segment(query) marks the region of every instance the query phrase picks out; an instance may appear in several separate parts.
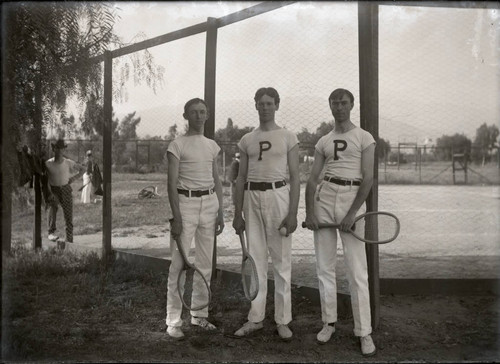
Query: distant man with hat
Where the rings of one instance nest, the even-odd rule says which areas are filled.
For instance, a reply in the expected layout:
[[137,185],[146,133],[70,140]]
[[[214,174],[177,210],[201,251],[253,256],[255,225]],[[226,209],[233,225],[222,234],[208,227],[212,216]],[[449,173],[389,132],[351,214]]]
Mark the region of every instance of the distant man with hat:
[[84,172],[84,166],[78,164],[74,161],[63,156],[62,152],[67,146],[63,139],[58,139],[55,143],[51,143],[52,149],[54,153],[54,157],[49,159],[45,162],[47,173],[49,191],[47,197],[49,206],[48,229],[48,236],[49,240],[54,241],[64,242],[64,240],[59,238],[56,234],[56,220],[58,208],[58,203],[62,206],[66,228],[66,237],[65,242],[73,243],[73,224],[72,220],[73,200],[71,183],[82,176]]

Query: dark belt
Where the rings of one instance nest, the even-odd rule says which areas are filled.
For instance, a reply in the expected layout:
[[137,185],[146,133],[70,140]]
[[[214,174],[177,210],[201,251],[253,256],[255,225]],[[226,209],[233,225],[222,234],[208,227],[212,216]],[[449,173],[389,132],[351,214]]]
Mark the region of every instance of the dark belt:
[[326,177],[325,175],[324,180],[326,181],[334,183],[339,185],[346,186],[352,186],[350,185],[356,186],[360,186],[361,184],[361,182],[360,181],[352,180],[347,180],[337,179],[333,177]]
[[276,182],[247,182],[245,185],[245,189],[248,190],[254,190],[265,191],[271,189],[276,189],[282,187],[286,185],[286,181],[280,181]]
[[181,194],[185,195],[187,197],[199,197],[210,194],[214,193],[214,191],[213,189],[207,190],[191,190],[177,189],[178,193]]

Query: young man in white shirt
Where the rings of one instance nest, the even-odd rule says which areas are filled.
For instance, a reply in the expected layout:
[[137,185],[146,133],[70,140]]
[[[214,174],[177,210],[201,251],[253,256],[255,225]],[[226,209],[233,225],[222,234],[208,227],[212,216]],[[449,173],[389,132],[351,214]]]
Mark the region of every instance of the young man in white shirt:
[[[335,323],[337,319],[336,256],[337,250],[337,228],[318,229],[318,223],[340,223],[339,231],[343,246],[348,278],[354,322],[354,333],[360,340],[362,355],[372,356],[377,352],[371,336],[372,329],[371,325],[370,304],[365,244],[348,232],[356,216],[365,212],[365,201],[372,187],[375,145],[375,141],[371,134],[353,124],[350,119],[350,114],[354,104],[354,96],[346,89],[336,89],[330,94],[329,103],[334,120],[334,129],[319,140],[315,147],[314,163],[306,187],[306,224],[309,229],[314,230],[314,239],[322,314],[323,327],[317,336],[318,343],[327,343],[335,331]],[[364,233],[364,224],[357,223],[356,230]],[[325,167],[324,180],[320,182],[319,177]]]
[[[52,143],[52,149],[54,153],[54,157],[47,160],[45,163],[48,181],[49,191],[47,199],[49,204],[48,231],[48,238],[52,241],[60,241],[64,246],[64,242],[73,243],[73,200],[71,183],[82,176],[84,172],[84,167],[78,164],[72,160],[64,157],[61,151],[67,147],[63,139],[58,139],[56,143]],[[66,229],[66,237],[65,242],[55,234],[56,230],[56,222],[58,207],[58,203],[62,206]]]
[[[255,106],[259,116],[259,127],[243,137],[238,145],[240,152],[240,165],[236,185],[235,214],[233,225],[237,235],[245,230],[249,247],[249,252],[255,260],[259,283],[259,292],[251,304],[247,322],[235,332],[235,336],[244,336],[263,328],[267,293],[268,253],[272,257],[275,287],[274,297],[275,311],[274,318],[280,338],[286,341],[290,340],[293,334],[288,325],[292,321],[291,304],[291,256],[292,234],[297,228],[297,213],[300,189],[299,171],[298,140],[295,134],[277,125],[275,121],[275,113],[279,108],[280,100],[278,92],[272,87],[258,89],[255,95]],[[289,184],[285,181],[289,178]]]
[[[168,165],[168,194],[172,218],[170,219],[171,231],[170,247],[172,256],[168,278],[167,304],[166,308],[167,314],[166,318],[167,332],[171,337],[178,339],[185,337],[181,327],[182,302],[178,293],[177,281],[183,265],[183,261],[175,240],[180,238],[185,252],[189,252],[193,237],[195,242],[196,266],[210,284],[212,269],[212,262],[215,234],[220,234],[224,228],[222,196],[222,187],[218,174],[216,161],[220,148],[214,141],[204,136],[204,125],[208,118],[208,107],[203,99],[195,98],[186,103],[183,116],[188,122],[188,130],[186,134],[177,138],[169,144],[167,151]],[[211,331],[217,328],[208,321],[208,306],[201,310],[191,312],[191,324]],[[205,291],[199,292],[194,288],[192,294],[192,305],[202,304],[208,300],[208,295]]]

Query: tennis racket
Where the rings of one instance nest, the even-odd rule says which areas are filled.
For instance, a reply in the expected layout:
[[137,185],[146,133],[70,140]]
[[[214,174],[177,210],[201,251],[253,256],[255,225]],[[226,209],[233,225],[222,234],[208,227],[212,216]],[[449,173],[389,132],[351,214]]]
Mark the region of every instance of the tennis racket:
[[[378,212],[369,212],[356,217],[354,223],[349,232],[358,239],[366,243],[373,244],[383,244],[391,242],[396,239],[399,234],[400,228],[400,221],[394,214],[387,212]],[[364,238],[364,231],[356,231],[356,223],[362,220],[364,220],[365,224],[374,234],[367,234],[370,236],[374,236],[375,240]],[[327,223],[319,223],[318,228],[339,228],[341,224]],[[306,228],[305,222],[303,222],[301,227]]]
[[[179,237],[179,239],[175,240],[183,261],[183,266],[177,281],[177,287],[183,306],[189,310],[194,311],[200,310],[208,306],[211,300],[211,290],[209,284],[199,269],[192,263],[188,259],[181,242]],[[195,297],[201,293],[205,293],[208,298],[205,302],[195,302],[197,298],[193,298],[193,292],[195,293]]]
[[242,247],[242,263],[241,268],[242,282],[245,296],[248,300],[253,301],[256,297],[259,290],[259,286],[257,270],[256,265],[254,260],[249,253],[247,248],[245,239],[244,232],[239,233],[240,242]]

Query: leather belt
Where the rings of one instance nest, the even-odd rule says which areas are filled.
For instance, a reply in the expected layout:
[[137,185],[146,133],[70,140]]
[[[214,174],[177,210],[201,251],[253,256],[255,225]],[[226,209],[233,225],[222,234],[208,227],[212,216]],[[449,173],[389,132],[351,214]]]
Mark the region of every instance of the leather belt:
[[205,190],[191,190],[177,189],[178,193],[181,194],[185,195],[187,197],[200,197],[206,195],[208,195],[214,193],[214,191],[213,189]]
[[245,189],[248,190],[254,190],[265,191],[271,189],[276,189],[282,187],[286,185],[286,181],[280,181],[276,182],[247,182],[245,185]]
[[324,180],[326,181],[334,183],[339,185],[346,186],[360,186],[361,184],[361,182],[356,180],[345,180],[339,179],[332,177],[326,177],[325,175]]

